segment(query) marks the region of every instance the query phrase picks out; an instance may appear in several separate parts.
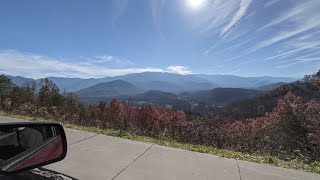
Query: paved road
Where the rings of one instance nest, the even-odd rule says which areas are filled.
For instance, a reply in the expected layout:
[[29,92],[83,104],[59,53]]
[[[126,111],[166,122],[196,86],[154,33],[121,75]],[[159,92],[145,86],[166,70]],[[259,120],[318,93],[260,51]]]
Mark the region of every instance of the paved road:
[[[68,144],[68,152],[67,156],[64,160],[45,167],[43,167],[79,179],[88,179],[93,180],[97,179],[124,180],[140,180],[144,179],[151,180],[161,180],[178,179],[189,180],[193,179],[200,180],[296,180],[320,180],[320,175],[281,168],[232,159],[178,149],[170,148],[148,143],[139,142],[85,132],[70,129],[66,129]],[[21,120],[0,116],[0,122],[4,122],[23,121]]]

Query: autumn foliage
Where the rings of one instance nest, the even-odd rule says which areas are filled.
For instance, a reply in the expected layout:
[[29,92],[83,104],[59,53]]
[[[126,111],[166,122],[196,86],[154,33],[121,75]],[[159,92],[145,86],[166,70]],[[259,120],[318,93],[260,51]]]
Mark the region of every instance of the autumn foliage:
[[309,162],[320,159],[320,72],[289,85],[285,85],[275,90],[267,92],[255,100],[247,100],[236,102],[219,109],[214,110],[203,117],[184,112],[151,106],[135,107],[115,99],[110,102],[102,102],[93,106],[84,106],[74,94],[61,95],[57,86],[51,80],[43,79],[40,84],[29,83],[22,87],[14,86],[9,79],[2,75],[0,77],[0,108],[4,111],[18,114],[57,120],[84,126],[115,129],[160,139],[173,139],[181,142],[211,146],[219,148],[230,149],[244,152],[270,154],[283,159],[293,159],[298,158]]

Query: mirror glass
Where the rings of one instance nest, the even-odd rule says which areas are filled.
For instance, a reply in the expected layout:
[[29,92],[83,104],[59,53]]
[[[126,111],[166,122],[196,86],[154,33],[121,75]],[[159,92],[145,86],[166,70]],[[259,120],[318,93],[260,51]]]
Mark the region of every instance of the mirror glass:
[[20,170],[40,164],[58,159],[64,154],[64,140],[62,134],[63,128],[59,125],[34,125],[22,126],[16,125],[18,126],[0,126],[0,171],[9,172],[8,173]]

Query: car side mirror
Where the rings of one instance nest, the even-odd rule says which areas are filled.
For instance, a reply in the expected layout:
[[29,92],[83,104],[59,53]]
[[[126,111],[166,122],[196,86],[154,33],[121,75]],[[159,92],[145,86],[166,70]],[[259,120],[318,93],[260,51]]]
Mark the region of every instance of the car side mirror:
[[22,123],[0,123],[0,175],[10,175],[18,173],[49,164],[59,161],[65,158],[67,151],[67,143],[65,133],[63,128],[60,123],[43,123],[26,122]]

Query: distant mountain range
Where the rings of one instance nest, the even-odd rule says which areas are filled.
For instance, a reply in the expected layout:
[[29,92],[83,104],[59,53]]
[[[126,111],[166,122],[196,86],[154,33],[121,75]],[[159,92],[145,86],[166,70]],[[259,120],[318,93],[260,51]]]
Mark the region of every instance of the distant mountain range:
[[263,86],[280,82],[289,83],[294,81],[297,79],[285,77],[272,77],[268,76],[256,77],[243,77],[231,75],[205,75],[197,74],[195,75],[191,75],[193,76],[200,77],[214,83],[218,85],[218,87],[231,88],[245,88],[254,89]]
[[[47,77],[52,81],[57,84],[61,91],[71,92],[75,92],[88,87],[96,85],[100,83],[108,82],[116,80],[122,80],[132,84],[138,88],[144,90],[145,92],[149,90],[158,90],[168,92],[178,93],[187,91],[210,90],[217,87],[230,88],[241,88],[256,89],[263,86],[280,82],[288,83],[293,81],[296,79],[284,77],[270,77],[266,76],[260,77],[242,77],[230,75],[208,75],[198,74],[182,75],[170,73],[148,72],[143,73],[136,73],[113,77],[108,77],[96,79],[93,78],[89,79],[72,78],[54,77]],[[13,82],[18,85],[22,85],[26,82],[33,79],[16,76],[8,76]],[[41,81],[38,78],[36,81],[37,82]]]
[[[120,76],[95,79],[93,78],[89,79],[71,78],[51,77],[47,78],[51,80],[60,88],[61,92],[73,92],[79,96],[82,101],[91,104],[97,103],[99,101],[110,100],[114,98],[135,103],[135,104],[148,103],[159,105],[171,105],[183,109],[190,109],[193,103],[204,103],[210,106],[225,105],[232,102],[243,99],[256,97],[260,93],[264,91],[273,89],[284,84],[294,81],[294,78],[276,77],[243,77],[228,75],[203,75],[199,74],[183,75],[168,73],[144,72],[146,73],[137,73]],[[33,79],[21,77],[8,76],[13,83],[20,86]],[[40,79],[36,79],[35,82],[40,82]]]

